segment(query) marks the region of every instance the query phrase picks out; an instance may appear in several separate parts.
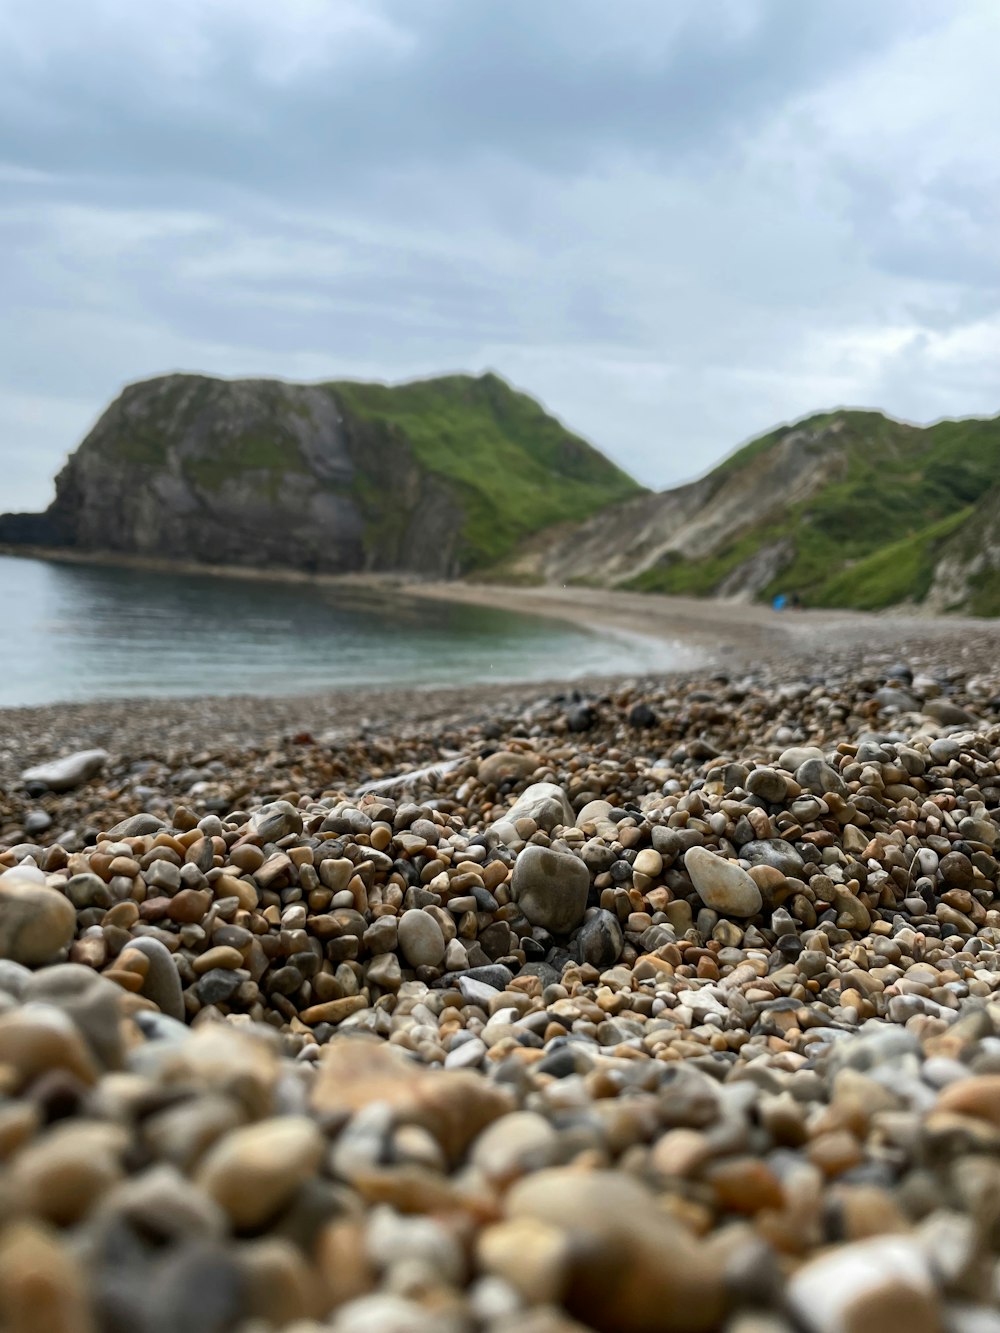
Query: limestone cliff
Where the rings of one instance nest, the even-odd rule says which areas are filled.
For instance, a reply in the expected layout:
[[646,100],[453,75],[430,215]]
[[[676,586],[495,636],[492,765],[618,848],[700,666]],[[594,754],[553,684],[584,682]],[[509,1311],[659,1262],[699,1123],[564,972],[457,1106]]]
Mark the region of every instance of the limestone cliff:
[[194,375],[172,375],[129,386],[111,406],[58,474],[55,502],[45,514],[0,517],[0,541],[201,562],[324,571],[399,570],[420,575],[450,576],[502,558],[526,535],[556,521],[577,520],[639,489],[625,473],[496,376],[455,376],[395,386],[343,383],[304,385],[264,380],[222,380]]
[[961,609],[973,615],[1000,616],[1000,484],[985,496],[953,534],[943,541],[936,555],[933,578],[925,599],[928,608],[938,612]]

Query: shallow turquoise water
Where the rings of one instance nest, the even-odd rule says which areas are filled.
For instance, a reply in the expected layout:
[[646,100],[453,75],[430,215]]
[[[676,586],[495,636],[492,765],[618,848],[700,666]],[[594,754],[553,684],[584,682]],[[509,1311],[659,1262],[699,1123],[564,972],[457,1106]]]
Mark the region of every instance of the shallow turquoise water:
[[682,665],[683,649],[637,636],[603,635],[533,616],[338,587],[143,571],[0,557],[0,707],[116,697],[147,697],[210,694],[291,694],[354,686],[426,686],[539,679],[569,679],[587,674],[648,671]]

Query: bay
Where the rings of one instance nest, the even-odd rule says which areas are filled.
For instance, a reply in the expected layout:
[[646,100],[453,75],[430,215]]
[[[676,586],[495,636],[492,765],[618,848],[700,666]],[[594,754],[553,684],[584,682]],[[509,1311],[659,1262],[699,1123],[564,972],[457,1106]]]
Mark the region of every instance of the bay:
[[354,686],[433,686],[491,681],[570,680],[584,675],[641,672],[679,665],[677,647],[640,636],[599,633],[553,620],[351,585],[236,578],[0,556],[0,707],[112,698],[246,694],[273,695],[309,693]]

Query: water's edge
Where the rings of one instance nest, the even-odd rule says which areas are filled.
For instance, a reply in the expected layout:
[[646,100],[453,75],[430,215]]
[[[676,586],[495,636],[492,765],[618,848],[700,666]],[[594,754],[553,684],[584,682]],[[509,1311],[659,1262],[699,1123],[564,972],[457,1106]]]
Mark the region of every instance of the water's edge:
[[146,560],[72,559],[49,560],[20,550],[14,558],[0,554],[0,599],[4,604],[9,634],[0,643],[0,708],[118,698],[304,695],[357,687],[388,690],[483,683],[510,684],[667,670],[689,663],[658,636],[633,635],[574,616],[550,615],[545,607],[518,608],[498,597],[498,604],[426,595],[420,586],[378,576],[284,576],[256,578],[251,570],[227,571],[221,579],[212,568]]

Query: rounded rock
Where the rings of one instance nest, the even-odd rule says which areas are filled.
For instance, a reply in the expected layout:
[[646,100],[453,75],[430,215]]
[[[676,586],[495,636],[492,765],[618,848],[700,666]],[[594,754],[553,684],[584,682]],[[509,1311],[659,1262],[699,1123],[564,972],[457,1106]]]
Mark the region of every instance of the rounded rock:
[[107,751],[100,748],[76,753],[25,770],[21,776],[25,785],[34,787],[37,783],[52,791],[65,792],[87,781],[101,771],[109,758]]
[[498,785],[504,781],[519,780],[530,776],[538,766],[538,758],[534,755],[517,751],[498,751],[481,760],[478,769],[478,780],[485,784]]
[[783,751],[780,756],[778,762],[780,768],[794,774],[806,761],[811,759],[824,760],[825,756],[823,751],[817,746],[791,746]]
[[804,790],[820,796],[831,793],[841,796],[847,796],[847,788],[838,771],[823,759],[810,758],[800,765],[795,773],[795,780]]
[[147,956],[150,964],[139,993],[157,1005],[161,1012],[173,1018],[183,1021],[185,1017],[185,1009],[180,978],[170,952],[162,942],[152,937],[135,937],[128,942],[128,949],[137,950]]
[[413,908],[403,913],[399,920],[398,931],[399,947],[407,963],[414,968],[422,966],[437,967],[444,961],[446,945],[441,927],[430,914],[418,908]]
[[637,1181],[619,1172],[551,1169],[537,1172],[515,1184],[507,1196],[507,1213],[512,1219],[533,1219],[568,1235],[570,1242],[564,1302],[571,1314],[602,1333],[707,1333],[720,1325],[726,1301],[722,1256],[695,1241],[685,1228],[657,1209],[655,1197]]
[[569,827],[574,824],[575,817],[564,790],[553,782],[540,782],[528,786],[504,817],[506,822],[516,825],[517,821],[524,818],[533,819],[538,828],[549,832],[558,825]]
[[551,1165],[556,1158],[559,1146],[559,1137],[552,1125],[536,1111],[517,1111],[494,1122],[483,1131],[474,1142],[470,1151],[470,1162],[492,1180],[505,1184],[525,1174]]
[[773,769],[765,767],[761,767],[750,773],[745,784],[748,792],[769,803],[776,804],[783,802],[787,795],[787,786],[786,779],[779,773]]
[[317,1172],[325,1151],[325,1139],[315,1123],[303,1116],[285,1116],[261,1121],[233,1131],[216,1143],[201,1164],[197,1176],[198,1185],[226,1211],[238,1231],[252,1230],[264,1224],[289,1202],[300,1186]]
[[660,875],[663,869],[663,858],[660,852],[652,848],[645,848],[638,853],[633,864],[633,871],[653,879]]
[[557,934],[568,934],[580,923],[586,910],[590,884],[590,875],[584,862],[572,854],[530,844],[521,851],[515,864],[511,884],[512,896],[530,923]]
[[705,905],[726,916],[752,917],[762,909],[761,891],[748,873],[735,863],[716,856],[703,847],[692,847],[685,854],[685,866],[695,888]]
[[601,970],[611,967],[617,962],[624,946],[624,938],[621,926],[617,917],[609,911],[600,908],[584,924],[577,935],[577,939],[581,960]]
[[791,843],[779,838],[753,840],[740,847],[740,856],[754,866],[766,865],[775,869],[785,876],[798,876],[803,869],[804,863],[802,857]]
[[61,893],[15,869],[0,875],[0,956],[29,967],[42,966],[55,960],[73,939],[76,925],[76,914],[72,903]]

